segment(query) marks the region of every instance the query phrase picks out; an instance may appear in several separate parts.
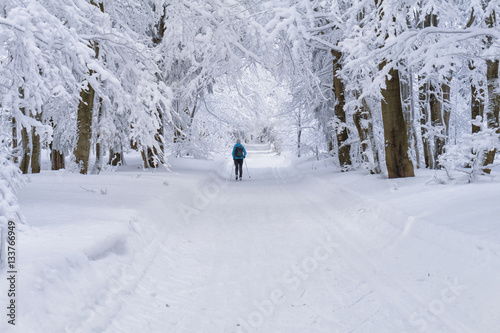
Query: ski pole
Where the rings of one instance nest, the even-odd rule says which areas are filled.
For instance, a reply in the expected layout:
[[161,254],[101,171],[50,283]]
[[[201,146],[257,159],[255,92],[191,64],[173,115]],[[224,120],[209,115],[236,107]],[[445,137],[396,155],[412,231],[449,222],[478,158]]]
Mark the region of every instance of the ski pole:
[[247,172],[249,176],[249,178],[251,178],[248,168],[246,161],[246,159],[244,159],[245,164],[247,171]]
[[231,181],[232,176],[233,178],[234,172],[234,166],[235,168],[234,164],[234,162],[232,165],[230,177],[229,176],[229,181]]

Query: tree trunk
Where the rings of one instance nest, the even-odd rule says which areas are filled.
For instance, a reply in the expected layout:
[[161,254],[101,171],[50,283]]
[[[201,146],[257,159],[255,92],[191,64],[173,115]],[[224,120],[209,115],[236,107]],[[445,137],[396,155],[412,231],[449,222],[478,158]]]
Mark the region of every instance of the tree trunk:
[[382,174],[379,153],[373,129],[373,119],[370,107],[367,104],[365,99],[362,100],[364,110],[366,111],[367,129],[367,133],[371,148],[373,156],[374,170],[372,171],[376,174]]
[[431,83],[430,86],[430,96],[429,101],[430,105],[431,125],[436,133],[433,134],[434,142],[434,148],[432,152],[433,156],[432,155],[433,164],[432,168],[437,170],[438,166],[438,158],[443,152],[445,143],[444,128],[443,110],[442,99],[442,95],[437,86]]
[[16,163],[18,162],[18,155],[17,151],[18,143],[18,136],[17,129],[16,118],[14,117],[12,117],[12,142],[13,158],[13,162]]
[[[487,73],[488,107],[486,111],[486,117],[488,128],[495,129],[497,133],[500,133],[500,123],[499,119],[500,103],[500,96],[498,79],[499,77],[499,59],[486,59]],[[487,166],[493,163],[496,153],[496,149],[494,148],[486,153],[485,159],[483,165]],[[496,13],[494,11],[485,21],[487,26],[492,29],[497,27]],[[487,47],[490,49],[493,43],[492,37],[488,37],[487,42]],[[492,171],[488,168],[484,168],[483,171],[488,174]]]
[[448,144],[450,139],[450,129],[451,107],[451,74],[446,80],[446,82],[442,83],[441,87],[442,91],[442,111],[444,126],[445,143]]
[[149,168],[149,164],[148,160],[149,158],[146,151],[145,150],[141,150],[141,155],[143,162],[144,169],[148,169]]
[[[65,169],[65,157],[62,151],[59,150],[54,148],[54,141],[53,141],[49,143],[50,154],[51,166],[51,170],[56,170]],[[55,124],[51,121],[51,125],[54,131],[56,130],[57,125]]]
[[[364,98],[361,100],[362,106],[357,106],[355,111],[353,115],[353,119],[361,141],[362,152],[364,161],[369,162],[370,166],[370,172],[373,174],[380,174],[381,170],[379,156],[377,148],[373,131],[373,126],[372,122],[371,111]],[[356,97],[357,99],[360,93],[356,93]],[[371,152],[371,158],[368,156]]]
[[[484,90],[482,87],[482,81],[477,85],[471,78],[471,119],[475,121],[478,116],[484,121]],[[471,15],[469,21],[465,27],[470,28],[474,22],[476,18],[473,11],[471,11]],[[473,124],[472,123],[471,133],[478,133],[481,128]],[[473,61],[472,60],[469,64],[469,68],[472,73],[477,69]]]
[[103,152],[101,148],[101,144],[102,143],[98,142],[96,144],[96,160],[92,169],[91,174],[99,174],[102,169],[103,163]]
[[345,94],[343,82],[337,73],[343,68],[340,61],[342,55],[339,51],[332,50],[331,52],[334,58],[333,63],[333,69],[334,73],[333,78],[333,84],[335,100],[335,115],[340,122],[342,127],[339,131],[337,127],[335,132],[338,144],[339,154],[338,154],[340,165],[344,169],[351,165],[350,152],[350,146],[347,142],[348,138],[348,131],[346,126],[345,99]]
[[[486,111],[486,116],[488,128],[495,129],[497,133],[500,133],[500,123],[499,119],[500,107],[500,92],[498,91],[499,83],[498,85],[499,72],[499,60],[487,60],[487,78],[488,100],[488,107]],[[487,152],[483,165],[487,166],[493,163],[496,153],[496,149],[492,149]],[[492,171],[488,168],[484,168],[483,171],[488,174]]]
[[431,125],[437,133],[433,134],[434,140],[434,146],[432,152],[433,169],[439,168],[439,156],[443,154],[445,145],[448,141],[449,137],[449,125],[451,112],[450,105],[450,90],[449,80],[448,80],[440,85],[440,89],[435,85],[431,83],[430,86],[430,102]]
[[414,94],[413,75],[413,74],[410,68],[410,85],[409,83],[410,88],[411,118],[411,134],[413,137],[412,142],[413,140],[413,146],[414,144],[413,150],[415,153],[416,167],[419,168],[421,164],[420,152],[418,136],[416,124],[416,111]]
[[[484,119],[484,90],[480,87],[477,86],[473,83],[471,83],[471,119],[474,120],[479,116],[482,119]],[[480,131],[480,127],[473,124],[471,129],[472,133],[477,133]]]
[[77,132],[78,138],[76,147],[74,151],[75,159],[76,163],[80,165],[80,173],[86,174],[88,170],[90,152],[91,148],[91,144],[92,132],[91,133],[93,106],[94,103],[95,91],[89,83],[88,89],[83,89],[80,94],[81,98],[78,106],[77,121]]
[[412,72],[410,67],[404,74],[404,79],[400,79],[403,109],[404,118],[407,125],[408,135],[408,145],[409,145],[412,159],[415,163],[417,168],[419,167],[420,163],[420,157],[418,144],[417,131],[415,127],[415,108],[413,88],[413,77]]
[[52,149],[52,144],[51,147],[51,170],[57,170],[64,169],[65,167],[65,162],[64,155],[61,151],[54,149]]
[[332,155],[332,150],[333,152],[335,148],[335,144],[333,140],[333,137],[330,136],[330,138],[328,142],[328,153],[329,151]]
[[110,149],[108,164],[114,166],[123,165],[124,163],[123,154],[120,150],[120,152],[116,152],[112,149]]
[[424,159],[425,164],[426,168],[434,169],[434,160],[431,139],[429,136],[429,128],[431,128],[431,120],[429,109],[429,105],[427,89],[428,84],[420,84],[419,91],[419,101],[421,116],[420,120],[421,126],[421,132],[423,145]]
[[[184,130],[183,125],[183,121],[180,119],[176,119],[174,123],[174,133],[173,142],[174,144],[183,142],[185,138],[183,134]],[[181,119],[180,107],[181,108],[179,99],[171,103],[176,106],[172,107],[175,109],[176,114],[178,114]]]
[[[151,167],[158,167],[158,164],[165,164],[166,162],[165,156],[164,135],[163,137],[164,131],[164,126],[163,117],[160,111],[158,109],[159,120],[160,126],[157,131],[155,135],[155,141],[157,144],[157,146],[151,147],[149,148],[152,154],[153,160],[152,158],[150,163]],[[192,117],[194,117],[196,106],[192,113]],[[194,120],[191,118],[191,122]]]
[[28,174],[29,172],[29,168],[31,160],[31,142],[29,134],[27,128],[23,127],[21,130],[21,134],[22,146],[23,150],[22,157],[19,167],[23,174]]
[[360,107],[356,107],[353,116],[354,123],[358,133],[358,135],[360,139],[362,158],[364,162],[369,162],[369,160],[367,156],[369,150],[368,137],[366,132],[366,128],[363,126],[363,122],[366,121],[366,116],[363,111],[364,110]]
[[297,141],[298,139],[297,143],[298,141],[297,145],[299,146],[297,146],[298,150],[298,156],[300,159],[301,155],[301,137],[302,131],[300,128],[298,131],[298,136]]
[[[382,115],[383,121],[386,159],[386,163],[388,171],[389,178],[413,177],[414,173],[413,165],[408,156],[408,142],[407,131],[402,108],[400,89],[399,74],[397,70],[391,68],[389,75],[386,79],[386,88],[381,91],[383,96],[382,105]],[[382,63],[381,68],[386,64]]]
[[[78,138],[76,147],[74,151],[75,161],[80,167],[80,173],[87,174],[88,170],[92,135],[92,120],[95,91],[93,87],[88,82],[87,88],[82,89],[80,93],[80,101],[78,106],[77,119],[77,134]],[[95,53],[95,58],[99,58],[99,47],[98,42],[94,41],[90,45],[93,49]],[[100,8],[101,12],[104,12],[103,2],[97,3],[93,0],[89,1],[94,5]],[[89,70],[89,77],[93,74],[93,70]]]
[[41,169],[40,156],[41,158],[41,149],[40,136],[37,132],[36,127],[32,127],[32,147],[31,168],[31,172],[34,173],[40,173]]
[[[425,84],[420,83],[419,94],[419,98],[421,105],[422,119],[421,117],[423,148],[426,167],[432,169],[436,169],[438,165],[437,161],[439,156],[443,153],[445,142],[442,94],[439,88],[441,85],[437,82],[432,82],[432,78],[428,77],[421,80],[426,80]],[[423,24],[424,28],[438,26],[438,16],[430,11],[425,17]],[[439,133],[436,132],[439,128]]]
[[102,169],[103,163],[103,151],[101,148],[101,123],[103,110],[102,107],[102,99],[100,96],[99,101],[99,110],[97,120],[97,125],[96,146],[96,160],[92,169],[91,174],[99,174]]
[[157,168],[159,164],[159,161],[161,164],[162,160],[163,160],[156,147],[147,147],[146,149],[141,151],[141,155],[143,159],[145,169],[146,168]]
[[[22,156],[21,161],[19,167],[23,174],[28,174],[30,170],[29,169],[30,164],[31,160],[31,148],[32,146],[29,133],[27,127],[22,127],[21,131],[22,151]],[[24,90],[21,86],[19,89],[19,98],[24,100],[25,95]],[[26,109],[23,107],[19,109],[26,117]]]
[[[399,73],[396,69],[392,68],[389,72],[385,79],[385,88],[381,90],[382,98],[381,104],[384,132],[384,141],[388,178],[414,177],[414,171],[413,166],[408,156],[408,139],[406,125],[403,112],[401,97]],[[383,0],[374,0],[377,7],[382,5]],[[385,61],[379,64],[379,69],[381,69],[386,65]],[[383,19],[383,11],[379,12],[381,22]]]

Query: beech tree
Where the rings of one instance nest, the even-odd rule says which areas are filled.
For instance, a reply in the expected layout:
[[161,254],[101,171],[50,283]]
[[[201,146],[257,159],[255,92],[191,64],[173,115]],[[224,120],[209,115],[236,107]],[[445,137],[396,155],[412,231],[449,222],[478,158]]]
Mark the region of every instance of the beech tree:
[[[144,167],[155,167],[166,163],[165,154],[207,156],[208,143],[230,138],[241,130],[244,120],[256,125],[246,131],[256,137],[282,137],[284,132],[294,139],[281,140],[300,147],[301,154],[326,152],[335,156],[335,164],[345,170],[362,166],[377,174],[384,159],[390,178],[413,175],[412,159],[418,167],[421,154],[430,168],[441,167],[440,159],[451,145],[450,135],[462,145],[469,131],[492,137],[498,129],[498,18],[499,4],[494,1],[455,0],[451,1],[341,0],[322,1],[316,0],[217,1],[149,0],[115,2],[91,0],[75,2],[71,0],[22,0],[2,4],[0,15],[0,72],[1,104],[10,144],[24,172],[39,172],[39,150],[50,147],[53,168],[66,168],[98,173],[104,163],[104,154],[109,153],[108,163],[119,164],[128,149],[137,149],[144,157]],[[256,78],[247,73],[253,70],[272,75],[276,85],[287,88],[294,99],[280,98],[279,114],[294,120],[269,121],[266,99],[273,89],[266,92],[249,82]],[[471,97],[467,118],[481,117],[466,129],[452,124],[451,120],[468,121],[453,102],[465,94]],[[231,99],[243,113],[237,117],[214,98],[218,91],[235,92]],[[497,149],[493,138],[478,156],[485,172],[489,171]],[[216,121],[222,121],[221,133],[207,134],[206,128],[217,128]],[[95,166],[90,168],[90,158],[95,153]]]
[[[95,90],[93,86],[88,82],[83,82],[77,110],[77,139],[76,146],[74,151],[75,161],[78,165],[82,174],[86,174],[88,170],[90,151],[91,151],[92,129],[92,122],[94,106]],[[89,46],[95,54],[95,58],[99,59],[99,43],[96,41],[90,41]],[[101,12],[104,12],[104,8],[103,3],[96,4],[93,0],[90,0],[91,4],[98,6]],[[88,76],[92,77],[95,72],[89,68]]]
[[[486,81],[488,97],[486,112],[486,119],[488,128],[495,130],[500,135],[500,121],[499,117],[500,111],[499,70],[499,56],[494,53],[490,54],[488,51],[486,62]],[[500,12],[500,5],[496,4],[496,6],[493,1],[484,1],[483,5],[486,27],[490,29],[494,29],[499,26]],[[489,166],[493,163],[497,151],[496,147],[491,147],[487,153],[484,163],[485,166]],[[489,51],[493,49],[493,40],[492,36],[487,36],[486,41],[486,50]],[[488,167],[483,170],[487,173],[492,172]]]

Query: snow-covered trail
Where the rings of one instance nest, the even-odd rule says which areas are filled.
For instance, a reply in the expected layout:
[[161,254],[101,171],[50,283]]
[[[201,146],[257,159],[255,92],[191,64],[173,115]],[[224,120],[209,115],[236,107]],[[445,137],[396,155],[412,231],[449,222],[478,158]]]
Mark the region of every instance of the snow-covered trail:
[[[296,297],[309,275],[318,269],[319,263],[328,260],[333,254],[336,246],[325,234],[324,225],[310,218],[310,201],[304,206],[296,196],[303,180],[286,160],[262,154],[249,159],[250,168],[245,169],[245,180],[240,182],[223,180],[212,174],[198,184],[192,199],[180,204],[183,222],[177,229],[175,237],[169,237],[170,244],[164,247],[161,255],[157,255],[143,290],[154,289],[163,306],[158,319],[153,316],[145,321],[144,316],[136,317],[138,307],[144,309],[151,305],[151,297],[146,293],[144,298],[132,295],[130,301],[125,301],[125,307],[108,328],[109,332],[124,331],[137,331],[144,327],[156,332],[226,332],[249,331],[297,332],[307,330],[311,324],[307,317],[295,323],[289,321],[287,310],[281,317],[277,314],[288,307],[300,309],[294,311],[303,312],[304,305]],[[248,179],[248,169],[254,178]],[[225,168],[222,176],[229,175]],[[153,285],[148,280],[156,281]]]
[[[143,290],[153,290],[159,299],[157,315],[144,315],[152,304],[149,296],[140,300],[133,294],[106,332],[138,331],[144,327],[156,332],[401,332],[407,331],[477,332],[478,322],[473,318],[466,318],[470,310],[458,307],[458,299],[465,292],[467,275],[456,271],[454,265],[446,265],[459,248],[442,248],[431,239],[419,239],[408,234],[408,230],[396,227],[368,207],[362,199],[346,192],[342,188],[313,176],[303,176],[284,158],[263,154],[256,154],[248,159],[249,169],[242,182],[217,179],[213,174],[199,184],[193,195],[192,206],[187,202],[183,210],[184,223],[175,239],[157,256]],[[227,175],[227,167],[221,175]]]
[[[332,175],[331,171],[314,173],[301,171],[285,157],[262,151],[250,151],[242,182],[231,181],[231,164],[226,161],[190,168],[191,164],[173,165],[179,174],[115,174],[105,180],[112,210],[103,216],[99,209],[106,205],[101,197],[83,202],[98,210],[103,222],[112,215],[125,223],[108,223],[104,230],[87,221],[82,230],[60,218],[58,228],[48,221],[41,222],[33,241],[41,241],[54,231],[67,236],[75,230],[83,233],[88,242],[75,247],[62,242],[48,253],[58,256],[44,256],[45,264],[26,264],[25,272],[31,270],[22,289],[35,282],[36,287],[25,300],[38,299],[29,308],[30,313],[19,318],[25,332],[47,331],[76,332],[267,332],[271,333],[314,332],[498,332],[500,324],[496,314],[500,308],[498,247],[491,240],[456,231],[422,217],[420,208],[400,205],[416,186],[371,177],[359,180],[364,176]],[[91,219],[93,213],[82,210],[78,223]],[[375,194],[369,192],[365,182],[373,182]],[[355,189],[363,185],[366,196]],[[32,206],[32,217],[40,211]],[[118,202],[127,209],[116,210]],[[28,207],[35,202],[25,198]],[[72,245],[81,243],[71,238]]]

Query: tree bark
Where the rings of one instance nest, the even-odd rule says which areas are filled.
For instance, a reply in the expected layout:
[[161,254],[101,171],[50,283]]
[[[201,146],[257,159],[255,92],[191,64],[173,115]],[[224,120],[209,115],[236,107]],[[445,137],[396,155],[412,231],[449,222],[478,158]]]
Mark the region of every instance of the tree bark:
[[23,127],[21,130],[21,134],[22,146],[23,150],[22,157],[19,167],[23,174],[27,174],[29,173],[29,169],[31,158],[31,142],[29,134],[27,128]]
[[430,97],[429,99],[430,107],[431,125],[436,133],[435,132],[433,136],[434,146],[432,152],[432,159],[433,163],[432,168],[434,169],[438,168],[438,158],[443,152],[445,143],[444,128],[443,110],[442,99],[442,95],[437,86],[432,83],[430,85]]
[[451,106],[451,74],[450,77],[446,78],[446,82],[442,83],[441,87],[443,103],[442,104],[442,110],[444,126],[445,143],[448,144],[450,137],[450,130]]
[[146,168],[157,168],[159,163],[157,162],[161,163],[163,159],[162,159],[161,155],[156,147],[147,147],[146,149],[141,151],[141,155],[143,159],[145,169]]
[[[499,59],[491,58],[486,60],[487,74],[488,106],[486,112],[486,117],[488,128],[495,129],[496,133],[500,133],[500,122],[499,118],[500,108],[500,96],[498,78],[499,80]],[[493,164],[497,150],[494,148],[486,153],[483,165],[486,166]],[[494,10],[485,20],[486,24],[489,28],[497,28],[496,12]],[[492,37],[488,37],[487,42],[487,47],[490,48],[493,43]],[[483,171],[488,174],[492,171],[488,168],[484,168]]]
[[146,151],[145,150],[141,150],[141,156],[143,161],[143,165],[145,169],[148,169],[149,168],[149,164],[148,160],[149,158]]
[[[92,131],[92,120],[95,91],[93,87],[88,82],[87,88],[82,89],[80,93],[80,98],[77,115],[77,144],[74,151],[75,161],[80,167],[80,173],[87,174],[89,165],[89,159],[91,147]],[[95,51],[95,58],[99,57],[99,44],[95,41],[88,45]],[[89,1],[94,5],[100,8],[101,12],[104,12],[103,2]],[[92,76],[93,71],[89,69],[89,76]]]
[[13,162],[16,163],[18,162],[17,148],[18,146],[18,136],[17,129],[16,118],[14,117],[12,117],[12,148],[14,153],[13,156]]
[[369,162],[369,159],[367,157],[367,152],[369,151],[368,136],[366,132],[366,128],[363,126],[363,122],[366,121],[366,116],[363,111],[361,107],[356,107],[353,116],[354,123],[357,130],[360,141],[362,154],[362,158],[364,162]]
[[301,137],[302,131],[300,128],[298,131],[297,140],[297,144],[298,156],[300,159],[301,155]]
[[99,100],[99,108],[97,120],[97,128],[96,143],[95,147],[96,155],[96,160],[92,169],[91,174],[99,174],[102,169],[103,163],[103,151],[101,141],[101,123],[103,111],[102,104],[102,97],[100,97]]
[[96,160],[91,172],[93,174],[99,174],[102,169],[103,163],[103,152],[101,148],[101,144],[100,142],[96,142],[96,149],[95,147],[96,153]]
[[37,132],[36,127],[32,127],[32,148],[31,167],[31,171],[33,174],[36,173],[40,173],[41,169],[40,156],[41,158],[41,149],[40,136]]
[[410,67],[404,74],[404,79],[400,78],[403,109],[404,118],[407,125],[408,135],[408,144],[412,153],[412,160],[415,162],[417,169],[420,165],[420,157],[418,144],[417,131],[415,127],[415,108],[413,88],[413,77],[412,72]]
[[52,149],[52,144],[51,147],[51,170],[57,170],[64,169],[65,167],[65,162],[64,155],[61,151],[54,149]]
[[362,100],[364,109],[366,113],[367,127],[367,133],[371,148],[373,156],[373,160],[374,166],[373,172],[376,174],[382,174],[378,147],[373,129],[373,119],[372,115],[371,110],[367,104],[365,99]]
[[301,124],[302,126],[302,121],[301,116],[302,116],[300,107],[298,113],[297,134],[297,152],[299,159],[301,156],[301,139],[302,129]]
[[[482,119],[484,119],[484,90],[480,87],[476,86],[474,83],[471,83],[471,119],[474,120],[479,116]],[[472,133],[477,133],[480,131],[480,127],[473,124],[471,129]]]
[[[384,129],[384,133],[386,160],[389,178],[414,177],[414,172],[413,165],[408,156],[408,141],[406,125],[403,114],[400,90],[399,74],[397,70],[391,68],[389,75],[386,79],[386,88],[382,90],[382,113]],[[386,64],[382,63],[381,68]]]
[[[26,127],[22,127],[21,131],[22,151],[22,156],[21,161],[19,167],[23,174],[28,174],[30,170],[31,157],[32,151],[32,144],[30,134]],[[19,89],[19,95],[20,99],[24,99],[25,95],[24,90],[21,86]],[[19,110],[26,116],[27,110],[23,107]]]
[[[431,119],[429,109],[429,105],[427,88],[427,84],[420,84],[419,91],[419,101],[421,116],[420,120],[421,126],[421,132],[423,145],[424,159],[425,164],[426,168],[434,169],[434,156],[432,152],[432,144],[428,134],[431,126]],[[421,78],[420,81],[424,81]]]
[[[381,89],[382,99],[381,104],[384,132],[384,141],[386,160],[386,164],[389,178],[414,177],[414,172],[413,165],[408,156],[408,138],[405,120],[404,118],[401,97],[399,71],[393,68],[389,72],[385,79],[385,88]],[[383,0],[374,0],[377,7],[382,5]],[[386,64],[385,61],[379,64],[379,70],[383,69]],[[379,12],[381,22],[383,19],[383,11]]]
[[[487,60],[487,78],[488,100],[488,106],[486,112],[486,116],[488,128],[495,129],[497,133],[500,133],[500,123],[499,119],[500,107],[500,94],[498,91],[498,82],[499,60]],[[494,161],[497,150],[496,149],[492,149],[486,153],[485,159],[483,165],[486,166],[492,164]],[[488,174],[491,173],[491,169],[487,168],[484,168],[483,171]]]
[[338,155],[340,166],[344,169],[351,165],[350,152],[350,145],[347,143],[348,139],[348,131],[346,126],[345,99],[345,92],[344,85],[341,79],[338,75],[338,72],[342,69],[341,60],[342,54],[336,50],[332,50],[331,52],[334,58],[333,63],[333,85],[335,100],[335,115],[342,125],[342,129],[335,128],[335,132],[337,140],[339,153]]
[[[361,106],[357,106],[355,111],[353,115],[353,119],[361,141],[361,146],[362,150],[363,160],[371,164],[370,169],[371,174],[380,174],[381,170],[379,156],[377,148],[373,131],[373,126],[372,122],[371,111],[364,98],[363,98],[361,102]],[[372,161],[368,156],[371,152]],[[358,98],[359,94],[358,92],[355,97]]]
[[91,129],[92,123],[92,116],[95,93],[95,91],[89,83],[88,88],[81,91],[80,95],[81,99],[78,106],[77,123],[77,132],[78,138],[76,147],[74,151],[75,159],[76,163],[80,165],[80,173],[86,174],[88,170],[92,133]]
[[124,163],[123,154],[120,150],[120,152],[116,152],[112,149],[110,149],[108,164],[114,166],[123,165]]

